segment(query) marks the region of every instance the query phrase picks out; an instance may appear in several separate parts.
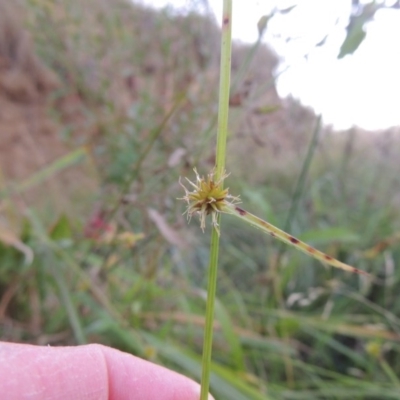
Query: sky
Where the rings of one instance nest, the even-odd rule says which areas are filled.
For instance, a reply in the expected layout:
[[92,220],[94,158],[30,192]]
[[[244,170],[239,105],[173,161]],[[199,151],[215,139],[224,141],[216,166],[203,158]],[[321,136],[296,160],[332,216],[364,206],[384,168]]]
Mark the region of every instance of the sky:
[[[296,1],[276,0],[233,0],[233,37],[244,42],[253,43],[257,38],[257,23],[261,16],[269,14],[273,6],[279,3],[280,9],[297,3],[295,8],[288,13],[274,16],[269,23],[263,40],[275,50],[281,60],[277,82],[277,90],[281,97],[291,95],[314,109],[316,113],[321,113],[326,124],[331,124],[338,129],[346,129],[355,125],[368,129],[383,129],[393,126],[400,126],[400,48],[397,43],[400,36],[400,10],[381,10],[376,13],[374,20],[366,25],[367,36],[355,53],[338,60],[337,56],[345,36],[351,4],[351,0],[300,0]],[[175,7],[187,7],[193,0],[141,0],[137,2],[159,7],[169,5]],[[222,0],[207,0],[217,18],[217,22],[221,20]],[[315,47],[327,35],[324,45]],[[287,42],[288,37],[294,38]]]

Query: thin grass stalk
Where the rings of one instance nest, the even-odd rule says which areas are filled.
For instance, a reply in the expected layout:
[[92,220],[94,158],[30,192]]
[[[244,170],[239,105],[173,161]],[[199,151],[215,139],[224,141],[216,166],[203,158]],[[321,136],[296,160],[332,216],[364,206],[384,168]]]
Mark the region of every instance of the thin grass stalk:
[[231,62],[231,51],[232,29],[232,0],[224,0],[223,9],[222,27],[221,48],[220,76],[219,95],[218,122],[216,153],[216,170],[215,177],[217,181],[220,180],[224,173],[225,168],[226,148],[228,125],[229,104],[230,88]]
[[71,294],[70,290],[66,282],[64,277],[61,272],[61,266],[57,263],[52,254],[48,254],[49,258],[49,266],[54,279],[58,288],[60,297],[63,304],[75,337],[76,342],[81,345],[87,343],[86,335],[83,328],[83,324],[79,316],[78,310],[74,304]]
[[395,387],[400,388],[400,381],[395,372],[388,362],[382,357],[381,357],[379,362],[381,366],[381,367],[389,379]]
[[160,124],[151,131],[149,140],[146,146],[141,154],[139,158],[133,167],[128,179],[123,183],[116,204],[112,210],[109,214],[109,219],[110,221],[117,211],[122,199],[127,193],[129,189],[133,182],[137,179],[139,174],[141,170],[142,165],[148,155],[153,148],[157,140],[164,131],[164,130],[171,118],[186,99],[186,93],[181,93],[174,103],[172,107],[164,117]]
[[[321,115],[318,115],[316,123],[310,144],[309,144],[307,153],[303,163],[301,171],[298,177],[292,197],[290,207],[284,226],[283,231],[290,232],[292,222],[298,210],[299,204],[303,195],[306,180],[312,160],[316,150],[321,129]],[[290,356],[285,354],[284,357],[284,361],[288,386],[293,389],[294,383],[294,371]],[[279,272],[273,276],[277,276],[274,279],[274,291],[276,299],[280,307],[284,308],[285,306],[283,298],[282,288],[280,283]],[[277,270],[279,269],[280,261],[285,248],[283,242],[282,242],[277,255],[274,261],[274,264]],[[282,331],[282,337],[287,345],[289,338],[285,328],[283,326]]]
[[79,314],[75,306],[72,298],[72,294],[61,271],[61,266],[57,263],[56,258],[51,248],[48,244],[50,241],[44,228],[39,220],[34,213],[27,209],[26,214],[35,230],[36,235],[45,247],[45,253],[49,261],[48,266],[59,291],[60,299],[64,306],[76,340],[78,344],[86,344],[87,340]]
[[[215,172],[216,180],[222,180],[225,170],[226,148],[228,125],[230,88],[231,56],[232,20],[232,0],[224,0],[223,5],[221,47],[220,76],[219,95],[218,124],[216,152],[216,161]],[[201,391],[200,400],[208,400],[210,374],[212,350],[214,313],[217,279],[218,264],[219,244],[219,233],[215,225],[212,231],[210,250],[210,256],[208,272],[208,284],[206,310],[206,317],[204,335],[202,365]],[[218,213],[217,220],[217,224],[220,225],[220,216]]]
[[[301,171],[298,177],[292,197],[290,207],[283,229],[285,231],[290,231],[292,222],[297,212],[300,201],[303,195],[306,180],[315,151],[317,147],[319,137],[321,130],[321,115],[319,115],[316,122],[311,141],[308,147],[307,153],[303,163]],[[281,254],[283,247],[282,245],[280,253]]]

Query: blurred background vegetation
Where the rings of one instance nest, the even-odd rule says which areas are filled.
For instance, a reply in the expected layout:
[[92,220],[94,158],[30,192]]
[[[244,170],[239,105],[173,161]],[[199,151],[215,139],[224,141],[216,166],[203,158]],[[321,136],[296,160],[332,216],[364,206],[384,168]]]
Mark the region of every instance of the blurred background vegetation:
[[[0,340],[38,344],[71,345],[95,342],[113,346],[164,365],[199,380],[209,235],[203,235],[195,221],[188,226],[183,215],[184,204],[176,200],[184,194],[178,183],[179,176],[193,177],[193,166],[204,174],[213,167],[219,61],[219,27],[205,11],[197,1],[182,14],[167,8],[157,11],[122,0],[23,0],[14,2],[0,0]],[[400,301],[399,297],[400,221],[399,127],[372,133],[356,128],[339,133],[323,125],[315,114],[291,98],[279,99],[274,83],[274,73],[279,61],[276,53],[264,46],[233,43],[231,125],[227,165],[231,175],[226,182],[233,194],[240,194],[245,208],[347,263],[366,270],[377,277],[373,282],[326,267],[229,218],[223,217],[213,371],[210,389],[217,399],[400,399]]]

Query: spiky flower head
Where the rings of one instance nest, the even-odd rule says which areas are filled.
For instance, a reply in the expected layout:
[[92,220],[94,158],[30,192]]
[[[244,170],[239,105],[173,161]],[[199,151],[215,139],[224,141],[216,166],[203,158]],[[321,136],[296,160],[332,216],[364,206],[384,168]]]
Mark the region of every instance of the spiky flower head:
[[238,197],[230,195],[228,188],[224,189],[223,184],[224,179],[229,175],[225,173],[216,181],[214,180],[215,172],[213,169],[207,176],[207,178],[201,177],[200,176],[195,168],[194,170],[196,177],[196,183],[194,183],[187,178],[188,183],[195,189],[193,191],[189,191],[181,182],[181,180],[178,181],[185,191],[185,196],[180,200],[185,200],[188,204],[186,212],[189,220],[191,219],[192,215],[198,213],[200,218],[200,226],[204,233],[206,216],[211,214],[212,220],[212,224],[218,233],[219,235],[218,213],[222,212],[227,204],[236,204],[240,202]]

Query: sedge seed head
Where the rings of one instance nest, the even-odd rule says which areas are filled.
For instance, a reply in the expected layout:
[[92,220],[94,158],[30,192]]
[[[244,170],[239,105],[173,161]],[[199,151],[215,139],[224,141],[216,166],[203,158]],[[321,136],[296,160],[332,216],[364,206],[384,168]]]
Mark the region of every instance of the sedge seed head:
[[188,204],[186,212],[189,220],[190,220],[193,214],[199,214],[200,220],[200,226],[204,233],[206,219],[207,215],[211,215],[212,219],[212,224],[219,234],[219,229],[217,217],[218,213],[222,212],[226,204],[236,204],[240,202],[238,197],[235,197],[229,194],[229,188],[223,189],[223,180],[229,175],[224,173],[217,182],[214,177],[216,175],[214,170],[209,173],[206,178],[200,176],[195,168],[196,179],[195,183],[186,178],[188,182],[195,190],[190,191],[181,183],[181,179],[179,182],[185,191],[185,196],[180,200],[185,200]]

